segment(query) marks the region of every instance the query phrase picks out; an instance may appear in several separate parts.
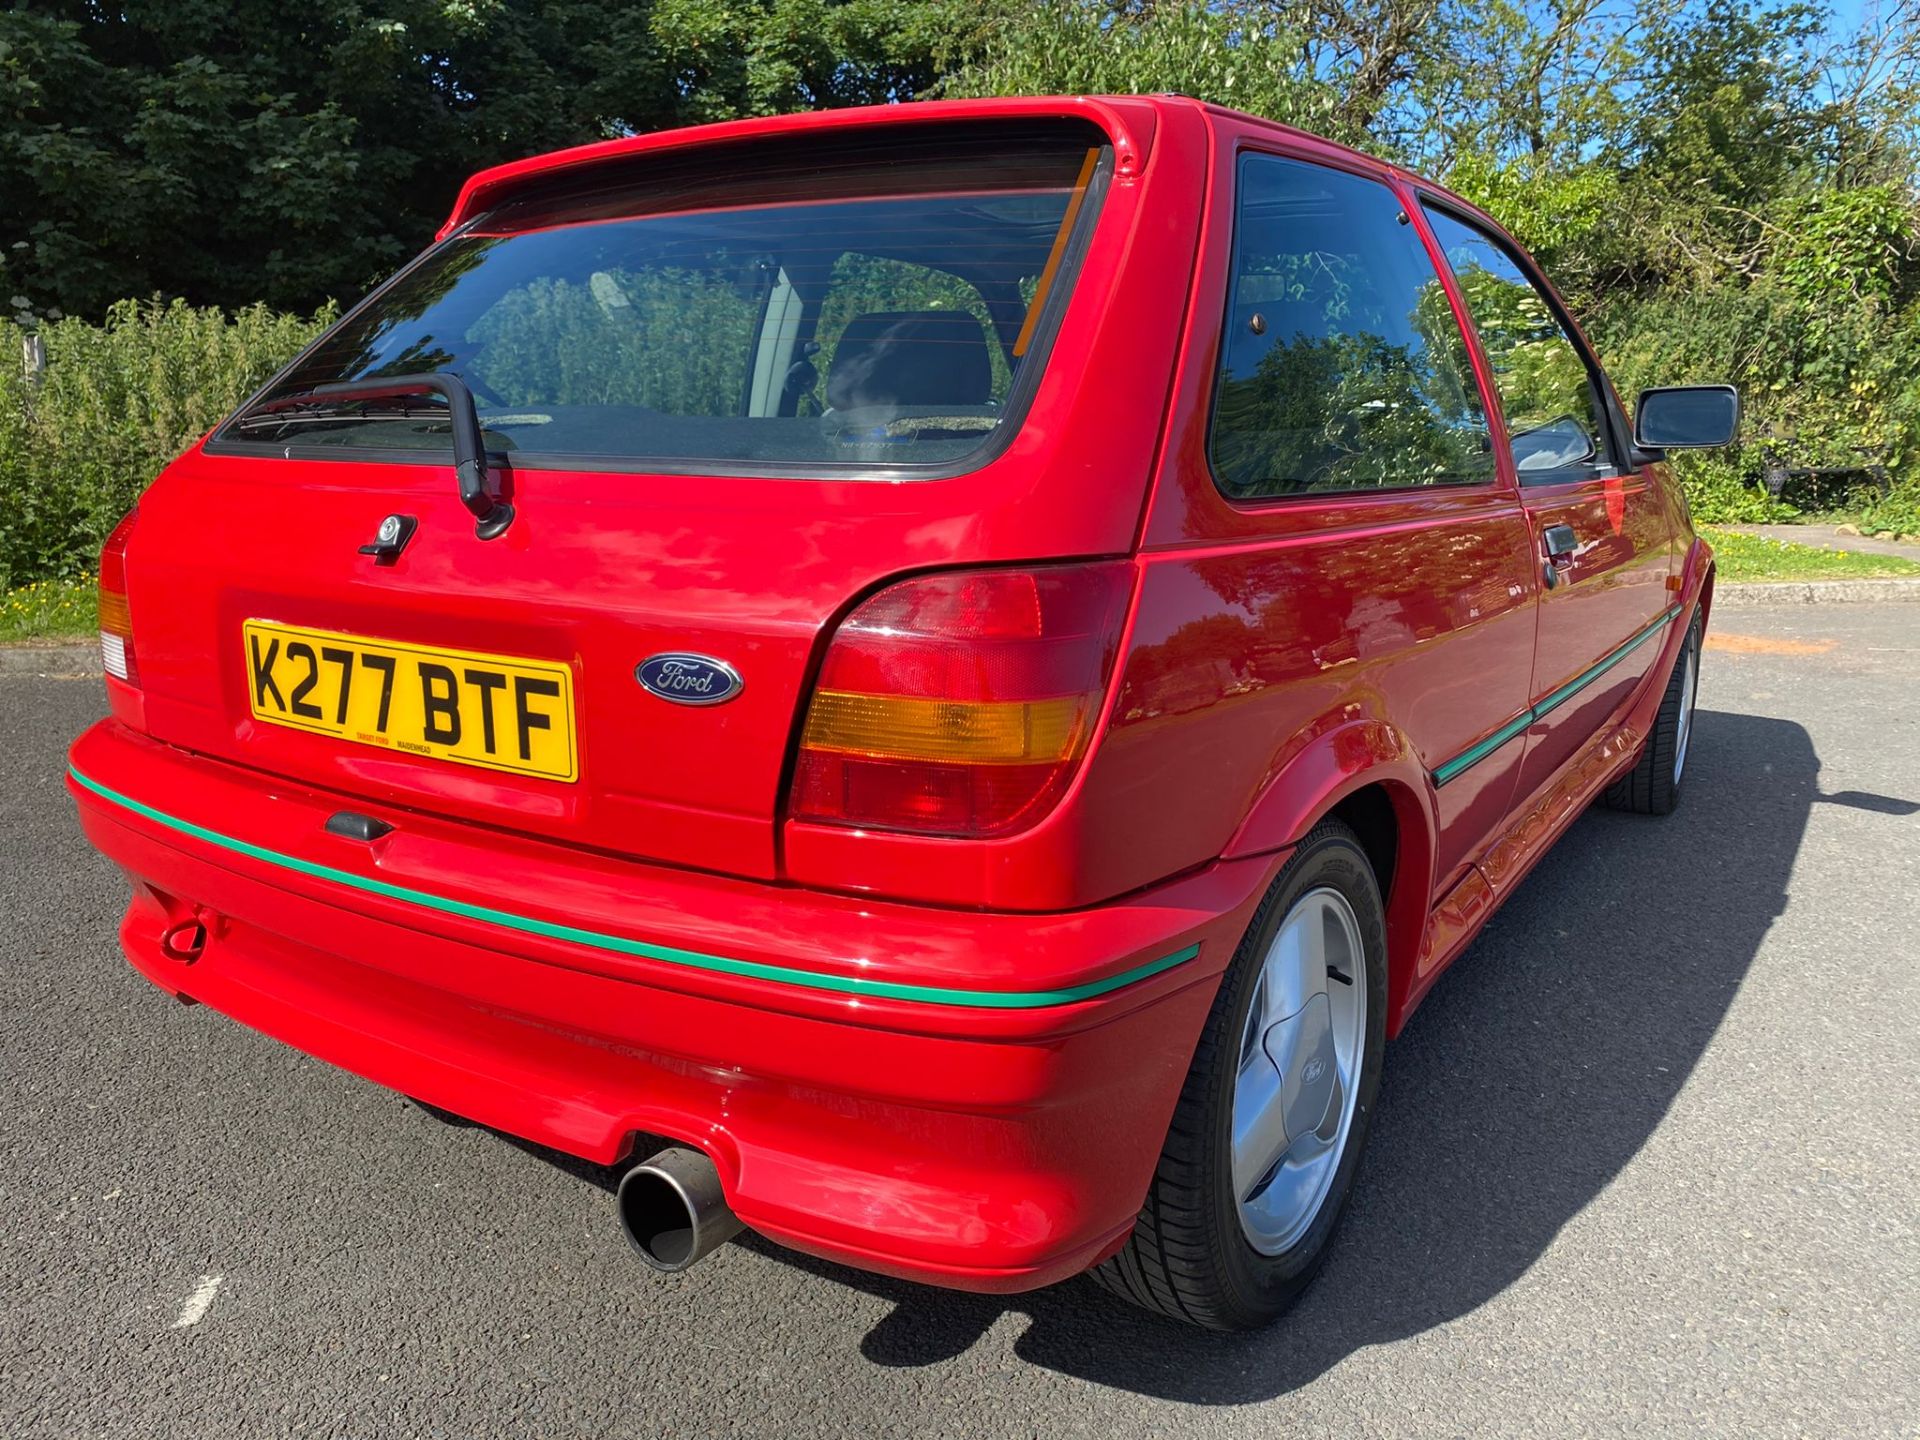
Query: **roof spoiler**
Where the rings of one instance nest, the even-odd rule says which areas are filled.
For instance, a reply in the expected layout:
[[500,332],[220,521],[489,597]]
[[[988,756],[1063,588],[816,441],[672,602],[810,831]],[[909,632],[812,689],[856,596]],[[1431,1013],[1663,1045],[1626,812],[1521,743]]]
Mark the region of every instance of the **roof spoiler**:
[[1019,119],[1079,118],[1093,123],[1108,135],[1114,150],[1114,181],[1126,184],[1138,176],[1150,152],[1159,108],[1170,103],[1197,104],[1186,100],[1133,97],[1041,97],[921,102],[842,109],[731,121],[603,141],[507,163],[478,172],[467,180],[448,218],[435,237],[442,241],[524,183],[573,168],[704,145],[815,133],[842,133],[873,127],[928,122],[948,123]]

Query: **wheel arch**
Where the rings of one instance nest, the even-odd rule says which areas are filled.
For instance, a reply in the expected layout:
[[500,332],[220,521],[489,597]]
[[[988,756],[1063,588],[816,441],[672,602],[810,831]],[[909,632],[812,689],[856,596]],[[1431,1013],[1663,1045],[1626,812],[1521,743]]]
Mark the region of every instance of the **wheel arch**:
[[1344,723],[1316,737],[1269,780],[1224,855],[1229,859],[1280,850],[1298,842],[1325,818],[1337,818],[1355,831],[1381,883],[1386,919],[1388,957],[1388,1034],[1396,1034],[1402,1024],[1433,898],[1436,839],[1436,806],[1431,781],[1403,733],[1386,721],[1370,718]]
[[1710,543],[1696,536],[1688,550],[1677,583],[1683,605],[1697,607],[1703,626],[1710,620],[1717,573],[1716,557]]

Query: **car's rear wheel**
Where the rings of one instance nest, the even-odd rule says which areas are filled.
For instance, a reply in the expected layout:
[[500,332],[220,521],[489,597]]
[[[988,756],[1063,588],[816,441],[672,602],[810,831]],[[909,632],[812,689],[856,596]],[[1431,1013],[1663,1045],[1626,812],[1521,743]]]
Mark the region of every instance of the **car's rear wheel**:
[[1216,1329],[1249,1329],[1275,1320],[1299,1297],[1319,1268],[1345,1206],[1370,1123],[1384,1044],[1386,962],[1384,916],[1378,884],[1359,840],[1345,824],[1327,820],[1309,834],[1270,887],[1215,998],[1145,1203],[1127,1246],[1093,1272],[1106,1289],[1178,1320]]
[[1703,626],[1697,611],[1676,660],[1647,740],[1635,764],[1603,792],[1608,808],[1663,816],[1672,812],[1679,802],[1693,727]]

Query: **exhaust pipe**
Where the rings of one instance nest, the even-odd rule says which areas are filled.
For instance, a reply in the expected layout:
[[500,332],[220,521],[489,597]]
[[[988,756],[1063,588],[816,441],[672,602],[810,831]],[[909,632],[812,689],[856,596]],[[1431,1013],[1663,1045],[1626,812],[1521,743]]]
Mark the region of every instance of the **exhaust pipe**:
[[617,1208],[626,1237],[647,1264],[667,1274],[686,1270],[745,1228],[726,1202],[716,1167],[706,1155],[690,1148],[675,1146],[663,1149],[625,1174],[618,1189]]

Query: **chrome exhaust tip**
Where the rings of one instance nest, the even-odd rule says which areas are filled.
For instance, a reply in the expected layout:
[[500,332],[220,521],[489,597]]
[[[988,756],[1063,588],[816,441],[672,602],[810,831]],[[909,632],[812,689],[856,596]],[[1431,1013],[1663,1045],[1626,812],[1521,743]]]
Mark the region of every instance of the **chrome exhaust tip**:
[[726,1202],[716,1167],[705,1154],[687,1147],[673,1146],[660,1151],[625,1173],[618,1188],[617,1205],[621,1225],[630,1243],[648,1265],[667,1274],[686,1270],[745,1228]]

